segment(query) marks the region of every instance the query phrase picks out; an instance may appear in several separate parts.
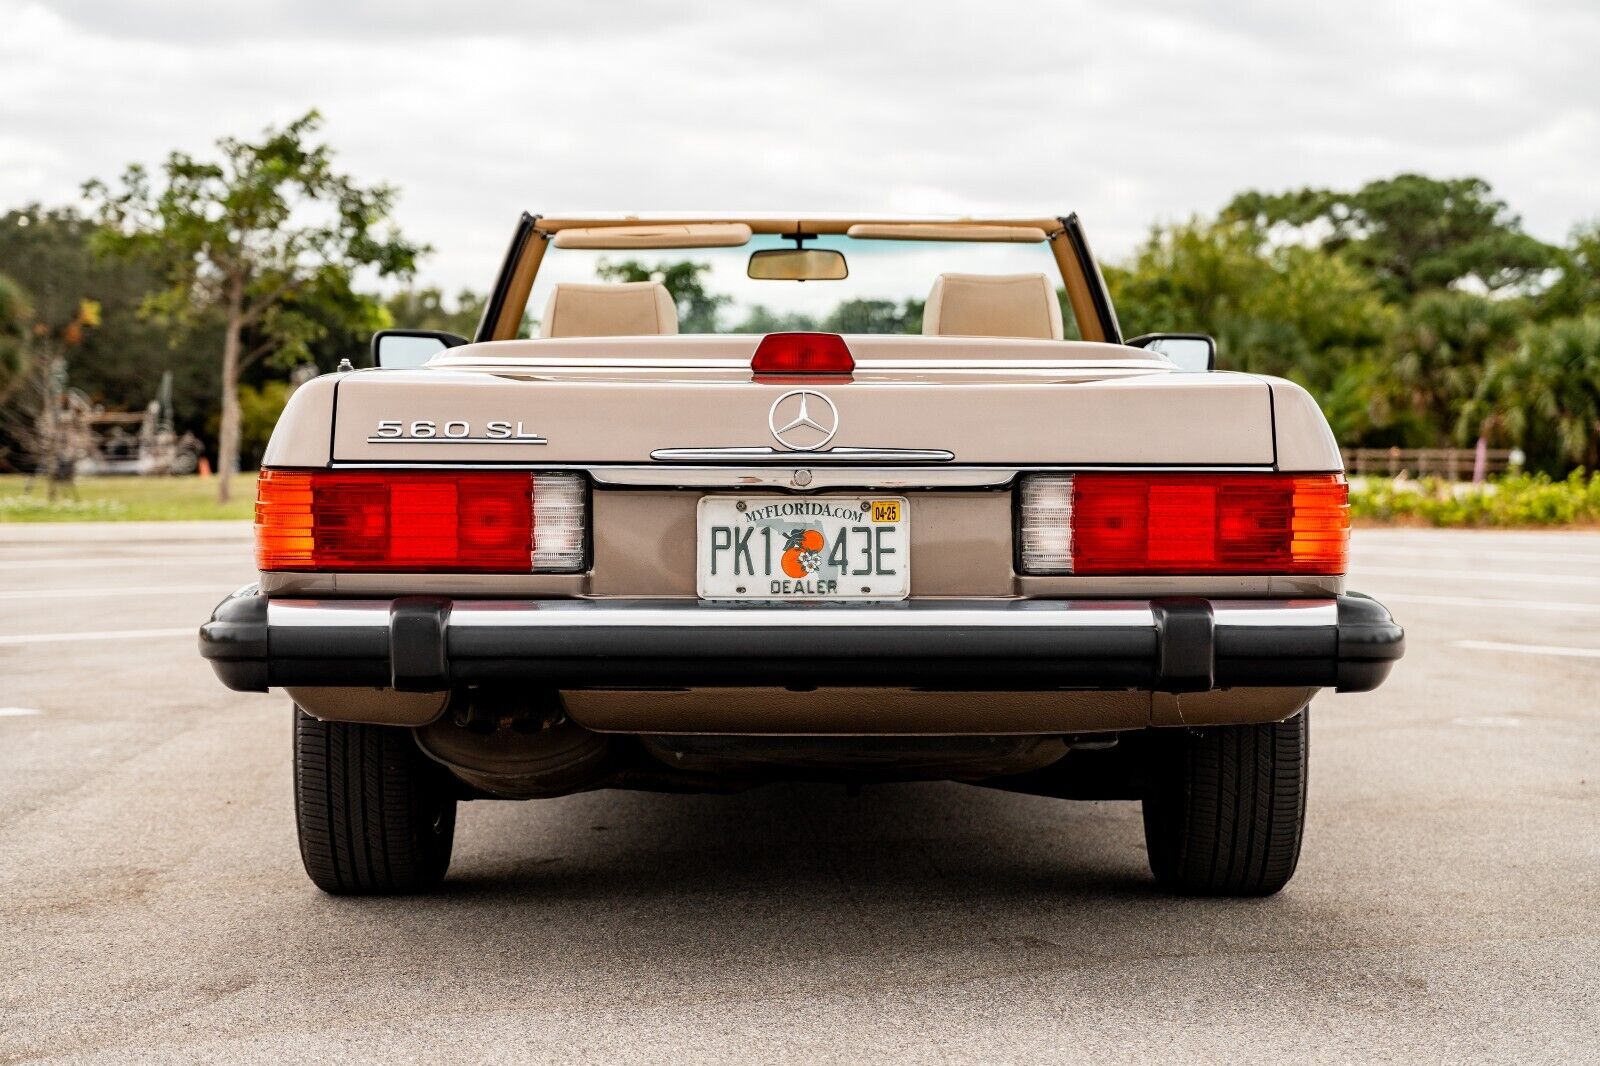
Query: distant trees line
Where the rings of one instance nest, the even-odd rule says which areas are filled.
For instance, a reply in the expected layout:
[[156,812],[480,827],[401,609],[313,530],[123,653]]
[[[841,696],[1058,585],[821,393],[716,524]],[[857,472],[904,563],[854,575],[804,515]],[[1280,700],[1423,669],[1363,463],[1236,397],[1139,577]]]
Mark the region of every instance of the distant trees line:
[[[1155,227],[1130,258],[1105,267],[1125,333],[1194,329],[1217,336],[1225,368],[1290,376],[1317,395],[1344,445],[1444,446],[1477,440],[1524,448],[1531,466],[1556,472],[1600,465],[1600,221],[1579,227],[1561,246],[1538,241],[1484,181],[1405,174],[1355,189],[1240,194],[1216,215]],[[427,249],[402,237],[391,222],[394,189],[361,186],[335,170],[313,113],[251,141],[224,140],[211,161],[173,153],[155,175],[134,166],[117,183],[85,186],[90,209],[28,205],[0,215],[0,467],[16,466],[41,374],[58,373],[108,408],[137,408],[148,401],[163,371],[172,371],[178,428],[200,434],[223,463],[235,442],[245,466],[255,462],[288,392],[289,369],[306,363],[331,371],[342,357],[360,363],[371,331],[388,325],[472,333],[483,298],[409,283]],[[922,303],[914,300],[849,300],[819,320],[755,307],[731,327],[753,332],[814,328],[840,332],[920,332]],[[691,261],[651,266],[625,260],[602,263],[602,276],[622,282],[659,274],[676,299],[684,333],[715,328],[729,300],[706,289],[705,266]],[[355,279],[376,274],[400,279],[406,287],[387,297],[363,290]]]

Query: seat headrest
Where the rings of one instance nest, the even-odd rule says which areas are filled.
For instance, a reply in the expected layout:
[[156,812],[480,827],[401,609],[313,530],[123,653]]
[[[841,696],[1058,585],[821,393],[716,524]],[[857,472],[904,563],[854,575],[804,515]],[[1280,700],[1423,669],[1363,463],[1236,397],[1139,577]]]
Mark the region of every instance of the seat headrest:
[[1056,292],[1045,274],[989,275],[944,273],[935,281],[924,309],[922,334],[930,336],[1018,337],[1060,340],[1064,337],[1062,316]]
[[670,335],[678,332],[677,307],[665,285],[644,281],[612,284],[555,284],[544,312],[539,333],[543,337],[580,337]]

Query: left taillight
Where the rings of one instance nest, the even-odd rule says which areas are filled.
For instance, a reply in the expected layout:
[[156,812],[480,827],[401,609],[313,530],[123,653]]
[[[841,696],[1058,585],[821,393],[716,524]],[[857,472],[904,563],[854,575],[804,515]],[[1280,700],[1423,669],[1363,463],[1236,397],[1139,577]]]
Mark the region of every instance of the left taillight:
[[1349,533],[1348,487],[1342,474],[1232,473],[1094,473],[1029,475],[1021,481],[1018,509],[1018,557],[1020,572],[1028,574],[1168,575],[1247,574],[1341,575],[1346,571]]
[[517,471],[318,471],[264,470],[259,478],[256,511],[257,562],[262,571],[478,572],[578,572],[584,567],[587,526],[587,491],[580,474]]

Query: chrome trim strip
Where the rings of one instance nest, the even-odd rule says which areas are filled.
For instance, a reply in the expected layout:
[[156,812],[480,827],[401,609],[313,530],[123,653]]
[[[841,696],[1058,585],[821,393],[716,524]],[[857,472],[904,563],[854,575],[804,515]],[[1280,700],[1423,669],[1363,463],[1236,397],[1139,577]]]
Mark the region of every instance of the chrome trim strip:
[[679,462],[686,463],[736,461],[762,463],[792,463],[803,465],[855,462],[888,462],[892,463],[947,462],[954,460],[954,453],[940,449],[921,449],[836,447],[819,451],[782,451],[769,447],[707,447],[703,448],[665,448],[652,451],[649,457],[659,462]]
[[519,437],[491,438],[487,437],[389,437],[369,436],[365,439],[367,444],[411,444],[430,445],[434,444],[547,445],[548,439],[537,435],[526,435]]
[[[895,489],[934,488],[995,488],[1011,484],[1017,473],[1012,469],[993,467],[951,467],[931,468],[879,467],[808,467],[802,463],[792,467],[728,467],[706,466],[590,468],[589,473],[595,484],[603,486],[700,489],[705,488],[773,488],[794,492],[803,488],[804,492],[850,488]],[[803,487],[797,484],[796,477],[803,470],[807,476]]]
[[[446,626],[469,628],[608,627],[667,627],[686,626],[723,628],[776,627],[799,629],[814,627],[927,627],[1123,628],[1154,629],[1151,600],[1089,600],[905,601],[889,603],[773,605],[769,603],[709,604],[697,601],[507,600],[455,600]],[[383,628],[389,625],[390,600],[302,600],[280,599],[268,603],[268,626],[298,628]],[[1338,607],[1332,598],[1280,601],[1212,601],[1215,623],[1222,627],[1336,627]]]
[[[629,476],[676,476],[739,472],[743,469],[734,464],[708,465],[696,468],[685,467],[669,471],[668,467],[624,462],[614,463],[590,463],[579,460],[565,461],[517,461],[475,460],[468,462],[441,460],[338,460],[329,464],[329,469],[468,469],[491,468],[588,472],[598,480],[608,479],[620,484]],[[1272,464],[1145,464],[1081,463],[1073,464],[952,465],[924,471],[929,476],[973,476],[1004,473],[1008,478],[1031,472],[1077,472],[1258,473],[1273,472]],[[781,453],[798,467],[807,467],[805,452]],[[870,474],[882,469],[865,466],[857,468],[857,473]],[[1342,472],[1322,470],[1286,471],[1307,474]],[[908,476],[902,467],[893,467],[894,476]]]

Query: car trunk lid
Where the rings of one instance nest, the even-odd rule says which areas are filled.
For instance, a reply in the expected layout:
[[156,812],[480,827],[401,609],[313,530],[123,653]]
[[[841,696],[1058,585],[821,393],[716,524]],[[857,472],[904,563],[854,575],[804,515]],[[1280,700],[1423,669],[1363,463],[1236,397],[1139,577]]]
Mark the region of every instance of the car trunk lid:
[[423,369],[355,372],[340,379],[332,457],[339,462],[639,463],[768,461],[811,465],[874,456],[874,461],[941,462],[994,465],[1271,465],[1274,460],[1271,392],[1265,383],[1249,375],[1177,373],[1167,362],[1121,346],[1069,342],[920,337],[848,336],[856,366],[851,375],[757,376],[749,369],[758,336],[679,336],[496,342],[456,348]]

